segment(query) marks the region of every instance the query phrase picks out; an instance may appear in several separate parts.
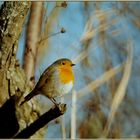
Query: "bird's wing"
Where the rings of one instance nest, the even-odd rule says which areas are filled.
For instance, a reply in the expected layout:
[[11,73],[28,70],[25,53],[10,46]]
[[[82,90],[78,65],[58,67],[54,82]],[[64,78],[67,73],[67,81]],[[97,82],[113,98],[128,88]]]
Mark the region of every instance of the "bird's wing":
[[54,69],[52,67],[48,67],[43,73],[40,78],[36,86],[35,87],[36,90],[40,89],[43,85],[44,87],[44,85],[47,81],[49,84],[49,81],[51,78],[54,72]]

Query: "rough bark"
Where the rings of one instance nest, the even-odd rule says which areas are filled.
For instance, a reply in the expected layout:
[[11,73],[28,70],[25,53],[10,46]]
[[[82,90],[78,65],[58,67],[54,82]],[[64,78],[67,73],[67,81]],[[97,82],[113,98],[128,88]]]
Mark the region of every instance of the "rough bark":
[[25,76],[23,71],[19,67],[19,65],[16,59],[16,54],[18,43],[19,36],[22,30],[22,26],[24,22],[26,16],[30,5],[30,2],[4,2],[4,3],[1,8],[0,13],[0,105],[2,105],[10,96],[14,95],[16,91],[20,91],[22,92],[24,91],[25,81]]

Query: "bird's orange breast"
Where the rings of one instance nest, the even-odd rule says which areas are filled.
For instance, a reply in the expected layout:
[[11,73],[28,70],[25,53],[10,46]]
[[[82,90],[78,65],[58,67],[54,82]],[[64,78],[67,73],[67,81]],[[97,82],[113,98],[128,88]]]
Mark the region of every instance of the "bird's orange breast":
[[74,74],[71,67],[64,67],[60,68],[60,81],[64,84],[66,84],[72,81],[73,83],[74,81]]

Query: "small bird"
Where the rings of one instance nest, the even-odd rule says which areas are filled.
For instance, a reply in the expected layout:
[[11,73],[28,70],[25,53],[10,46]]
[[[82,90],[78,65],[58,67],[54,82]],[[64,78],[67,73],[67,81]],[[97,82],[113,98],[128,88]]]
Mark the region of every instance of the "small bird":
[[33,97],[39,94],[41,94],[47,97],[56,105],[57,105],[55,98],[58,97],[60,97],[70,92],[73,87],[74,83],[74,73],[72,68],[75,64],[70,60],[66,58],[63,58],[56,61],[51,65],[44,71],[35,87],[24,99],[24,101],[22,101],[20,105],[21,105],[28,101]]

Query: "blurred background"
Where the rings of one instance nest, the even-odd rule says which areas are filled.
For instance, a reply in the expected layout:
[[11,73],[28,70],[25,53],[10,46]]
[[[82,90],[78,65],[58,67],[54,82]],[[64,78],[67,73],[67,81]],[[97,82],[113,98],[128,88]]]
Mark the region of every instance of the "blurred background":
[[[35,64],[35,82],[37,82],[42,72],[52,63],[57,59],[62,58],[68,58],[74,61],[77,65],[74,67],[75,77],[75,83],[73,91],[68,95],[63,98],[58,100],[67,103],[67,111],[63,116],[48,124],[46,131],[45,138],[95,138],[102,137],[119,138],[140,137],[140,109],[139,105],[140,99],[140,88],[139,84],[140,78],[140,55],[140,49],[139,45],[140,37],[140,2],[68,2],[44,2],[33,2],[34,4],[29,13],[22,33],[20,37],[18,52],[17,57],[22,65],[23,65],[25,45],[30,44],[31,47],[35,37],[29,38],[37,33],[37,42],[35,56],[36,59]],[[37,98],[42,107],[42,112],[45,112],[49,107],[50,101],[42,96],[38,96]],[[33,25],[37,22],[33,21],[40,14],[40,23],[36,26]],[[38,6],[41,10],[37,11]]]

